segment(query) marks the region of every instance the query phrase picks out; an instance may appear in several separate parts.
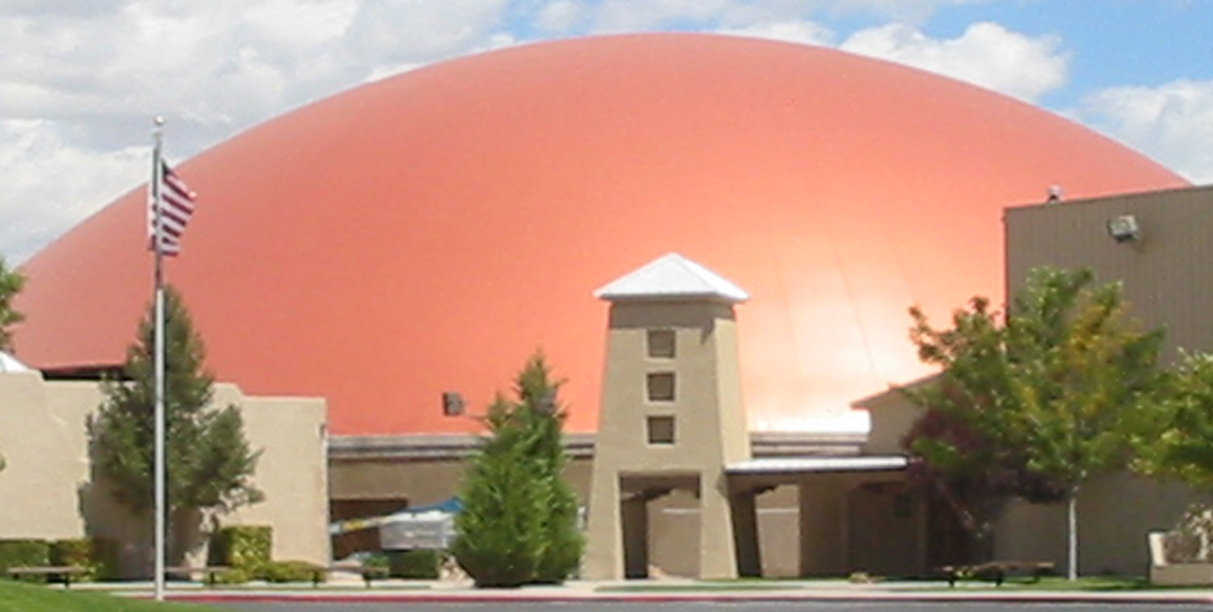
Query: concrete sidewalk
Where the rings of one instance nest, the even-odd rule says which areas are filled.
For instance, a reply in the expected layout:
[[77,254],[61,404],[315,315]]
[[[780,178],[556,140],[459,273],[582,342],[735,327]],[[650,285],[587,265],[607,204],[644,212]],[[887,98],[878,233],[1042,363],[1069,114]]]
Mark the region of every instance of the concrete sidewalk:
[[[249,601],[384,602],[566,602],[589,601],[606,602],[737,601],[887,601],[945,602],[968,601],[1057,603],[1070,602],[1110,603],[1162,603],[1213,604],[1213,589],[1124,590],[1106,591],[1041,591],[992,586],[987,583],[963,583],[952,589],[944,582],[887,582],[872,584],[856,584],[843,580],[825,580],[719,583],[678,580],[607,582],[571,581],[559,586],[529,586],[516,589],[476,589],[469,583],[426,581],[379,580],[370,588],[357,584],[330,584],[315,588],[308,584],[286,585],[245,585],[239,588],[209,587],[194,583],[174,583],[167,594],[170,600],[199,602]],[[82,584],[72,588],[110,590],[117,595],[143,598],[151,595],[151,583],[128,583],[119,588]]]

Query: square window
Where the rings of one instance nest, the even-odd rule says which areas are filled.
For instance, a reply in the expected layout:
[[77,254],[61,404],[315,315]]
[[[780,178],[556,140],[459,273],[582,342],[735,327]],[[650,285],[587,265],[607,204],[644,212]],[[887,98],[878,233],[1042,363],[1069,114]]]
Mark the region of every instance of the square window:
[[649,401],[658,402],[667,402],[674,401],[675,397],[675,377],[673,372],[647,373],[647,397]]
[[651,416],[647,418],[647,428],[648,442],[651,444],[673,444],[675,436],[675,425],[673,416]]
[[647,355],[651,358],[671,359],[675,357],[675,334],[673,330],[647,330]]

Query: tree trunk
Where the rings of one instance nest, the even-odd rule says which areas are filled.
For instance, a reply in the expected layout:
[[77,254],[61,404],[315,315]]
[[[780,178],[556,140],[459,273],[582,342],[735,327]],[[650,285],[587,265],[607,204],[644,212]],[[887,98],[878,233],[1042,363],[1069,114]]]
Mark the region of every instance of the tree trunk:
[[1077,554],[1078,549],[1077,532],[1077,503],[1078,490],[1075,488],[1071,490],[1068,500],[1068,579],[1073,582],[1077,577],[1077,565],[1078,561]]

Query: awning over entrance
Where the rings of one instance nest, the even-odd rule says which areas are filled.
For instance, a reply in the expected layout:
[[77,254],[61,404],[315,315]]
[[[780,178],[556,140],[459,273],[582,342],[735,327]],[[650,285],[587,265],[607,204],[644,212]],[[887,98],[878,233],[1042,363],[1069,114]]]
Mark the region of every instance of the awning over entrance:
[[908,457],[901,455],[870,455],[862,456],[782,457],[761,458],[753,459],[726,465],[726,473],[732,475],[763,474],[798,474],[805,473],[838,472],[896,471],[903,470],[909,465]]

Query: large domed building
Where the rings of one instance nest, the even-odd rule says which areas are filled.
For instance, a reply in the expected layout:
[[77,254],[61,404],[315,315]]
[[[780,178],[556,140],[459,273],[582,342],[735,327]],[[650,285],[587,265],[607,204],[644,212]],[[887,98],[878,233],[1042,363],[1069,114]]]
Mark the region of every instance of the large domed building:
[[[562,378],[573,431],[593,431],[599,402],[607,306],[591,297],[596,287],[666,252],[677,251],[738,283],[752,298],[738,309],[742,393],[753,430],[811,429],[847,412],[850,402],[926,373],[906,337],[912,303],[939,318],[974,294],[1003,297],[1002,207],[1043,200],[1050,184],[1075,197],[1185,185],[1174,173],[1097,133],[1014,99],[926,72],[823,48],[721,36],[665,34],[576,39],[516,47],[436,64],[335,95],[257,126],[183,163],[177,170],[200,194],[199,210],[166,277],[182,290],[207,344],[211,369],[250,393],[318,395],[328,399],[330,432],[350,435],[454,432],[476,427],[473,421],[443,418],[439,400],[444,391],[460,391],[475,410],[505,388],[530,353],[541,347]],[[120,363],[150,295],[151,257],[145,249],[144,190],[140,187],[75,227],[24,265],[29,282],[17,305],[28,318],[17,330],[15,347],[22,361],[43,369]]]

